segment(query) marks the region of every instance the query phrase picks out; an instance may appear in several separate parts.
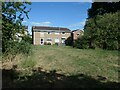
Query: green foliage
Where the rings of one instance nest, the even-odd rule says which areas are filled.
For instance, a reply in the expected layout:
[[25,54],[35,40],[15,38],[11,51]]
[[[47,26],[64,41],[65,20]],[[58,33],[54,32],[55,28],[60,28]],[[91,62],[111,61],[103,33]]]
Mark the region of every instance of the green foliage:
[[89,42],[85,36],[81,36],[83,37],[79,37],[74,43],[73,47],[75,47],[81,49],[88,49],[89,47],[88,48],[89,44],[88,46]]
[[4,53],[8,54],[9,54],[9,53],[13,55],[18,55],[16,54],[22,53],[26,55],[30,54],[31,52],[31,45],[27,42],[23,41],[19,42],[15,41],[10,41],[6,43],[6,52]]
[[26,15],[27,19],[28,17],[28,12],[31,10],[27,10],[26,4],[30,4],[28,5],[32,4],[28,2],[2,2],[2,49],[3,47],[2,51],[3,53],[6,52],[9,47],[10,46],[6,46],[10,44],[11,44],[11,46],[15,43],[10,43],[13,42],[14,42],[15,38],[16,39],[15,35],[17,34],[15,33],[21,33],[22,24],[20,23],[22,22],[24,18],[22,17]]
[[72,46],[73,44],[73,38],[72,37],[68,37],[66,41],[65,42],[66,45],[68,46]]
[[51,45],[51,43],[50,42],[46,43],[48,42],[44,42],[44,45]]
[[48,41],[47,45],[51,45],[50,41],[49,43]]
[[85,38],[86,36],[89,41],[89,47],[95,47],[105,49],[111,50],[115,50],[119,49],[119,45],[118,40],[119,42],[120,32],[119,33],[118,28],[120,28],[119,21],[118,22],[118,17],[120,12],[118,8],[116,6],[120,5],[118,4],[120,3],[93,3],[91,9],[89,9],[88,13],[89,17],[84,28],[84,32]]
[[90,9],[88,9],[88,18],[93,18],[97,15],[104,15],[106,13],[112,13],[110,12],[114,13],[118,11],[119,9],[120,11],[120,8],[118,8],[120,4],[120,2],[99,2],[95,1],[97,2],[92,3],[92,5]]
[[53,44],[58,46],[58,43]]
[[118,22],[119,22],[118,19],[118,13],[120,12],[117,12],[113,14],[112,13],[108,14],[106,14],[100,17],[100,16],[97,17],[100,18],[98,17],[102,18],[97,20],[98,21],[96,21],[98,25],[96,26],[98,26],[97,30],[98,38],[96,39],[100,42],[97,44],[102,44],[102,47],[100,48],[107,49],[112,49],[113,50],[118,49],[118,41],[120,33],[118,30],[119,25]]
[[32,43],[32,39],[29,35],[25,35],[22,39],[23,40],[26,42],[30,43],[31,45]]

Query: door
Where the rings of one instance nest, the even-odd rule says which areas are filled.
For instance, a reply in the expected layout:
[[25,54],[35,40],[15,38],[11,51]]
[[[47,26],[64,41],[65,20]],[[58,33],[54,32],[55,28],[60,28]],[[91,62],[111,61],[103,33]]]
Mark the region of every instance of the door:
[[61,38],[62,45],[63,44],[65,44],[65,38]]
[[40,43],[42,45],[44,45],[44,40],[45,39],[41,38]]

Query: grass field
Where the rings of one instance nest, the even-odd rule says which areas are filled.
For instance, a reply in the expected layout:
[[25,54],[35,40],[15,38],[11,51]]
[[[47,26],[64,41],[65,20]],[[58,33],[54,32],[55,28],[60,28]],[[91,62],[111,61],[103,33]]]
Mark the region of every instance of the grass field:
[[[93,49],[78,49],[67,46],[51,46],[47,45],[49,46],[32,46],[33,50],[32,55],[28,57],[24,60],[19,63],[20,66],[25,68],[28,66],[33,68],[37,68],[37,67],[41,68],[39,75],[32,75],[34,74],[29,75],[30,77],[35,78],[35,76],[41,80],[34,83],[42,82],[42,84],[40,84],[44,87],[45,86],[49,87],[50,85],[54,83],[54,86],[59,87],[84,87],[88,85],[88,87],[92,86],[96,86],[97,87],[95,83],[98,82],[100,83],[99,87],[103,81],[103,85],[104,84],[108,82],[113,82],[118,83],[118,72],[119,68],[118,63],[118,51],[110,51],[99,49],[91,50]],[[81,77],[76,76],[78,75],[82,76],[85,78],[81,81],[80,81],[77,79]],[[36,88],[37,87],[41,87],[40,85],[36,86],[38,84],[35,84]],[[25,86],[28,85],[28,86],[31,85],[31,83],[29,84],[25,84]],[[49,84],[47,83],[45,85],[45,82],[48,82],[49,82]],[[42,79],[45,78],[47,79],[45,80],[45,81]],[[60,81],[59,78],[59,77],[61,77]],[[47,81],[46,80],[48,80],[49,79],[51,80]],[[74,84],[72,83],[77,82]],[[64,85],[60,84],[63,83]],[[56,76],[54,76],[55,73]],[[75,78],[72,77],[75,76]],[[62,79],[63,77],[64,79],[64,80]],[[32,83],[32,84],[33,86],[34,84]],[[31,81],[32,82],[33,82],[33,80]],[[51,75],[52,72],[52,76]],[[42,77],[41,75],[42,73]],[[53,75],[54,77],[52,77]],[[22,87],[24,87],[23,85]],[[59,76],[60,75],[62,76]]]

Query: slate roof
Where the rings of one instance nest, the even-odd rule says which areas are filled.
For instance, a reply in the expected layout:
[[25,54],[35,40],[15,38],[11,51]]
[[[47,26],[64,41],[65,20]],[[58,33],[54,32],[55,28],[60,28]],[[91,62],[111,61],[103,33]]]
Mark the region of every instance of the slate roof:
[[55,27],[42,26],[32,26],[32,30],[35,31],[58,31],[71,32],[71,30],[67,28]]

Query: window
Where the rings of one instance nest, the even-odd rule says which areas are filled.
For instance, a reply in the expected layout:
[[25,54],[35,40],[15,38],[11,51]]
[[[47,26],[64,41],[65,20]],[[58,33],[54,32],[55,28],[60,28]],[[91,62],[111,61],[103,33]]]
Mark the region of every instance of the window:
[[52,41],[52,39],[51,38],[47,38],[47,41]]
[[54,33],[58,35],[59,33],[60,32],[56,32]]
[[63,37],[61,39],[62,43],[65,43],[65,39],[67,38]]
[[80,34],[77,34],[78,37]]
[[44,37],[44,32],[40,32],[40,36],[43,37]]
[[59,42],[59,38],[56,38],[55,41],[55,43],[58,43]]
[[62,34],[65,34],[65,32],[62,32]]
[[42,37],[40,40],[40,44],[43,45],[44,45],[44,39]]
[[48,34],[51,34],[51,32],[48,32]]

